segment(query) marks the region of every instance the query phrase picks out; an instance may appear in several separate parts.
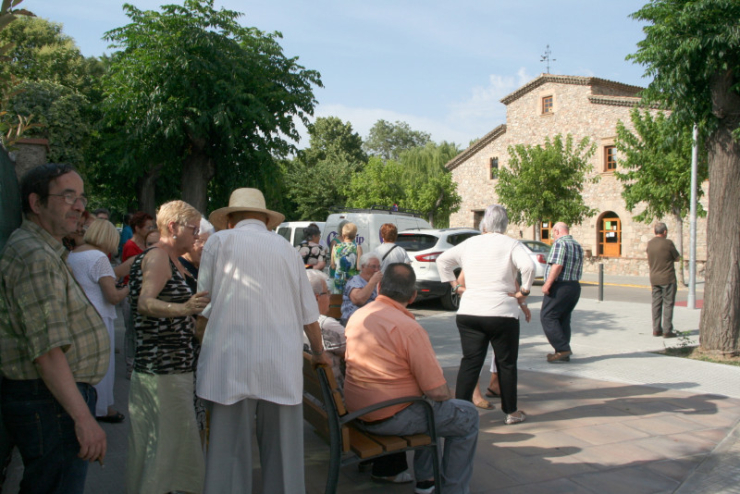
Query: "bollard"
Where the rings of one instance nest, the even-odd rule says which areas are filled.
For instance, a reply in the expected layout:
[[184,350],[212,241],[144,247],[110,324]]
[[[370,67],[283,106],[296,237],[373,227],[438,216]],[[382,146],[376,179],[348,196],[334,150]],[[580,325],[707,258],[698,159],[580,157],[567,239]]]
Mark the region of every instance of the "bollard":
[[603,298],[604,286],[604,268],[603,264],[599,264],[599,282],[598,301],[603,301],[604,297]]

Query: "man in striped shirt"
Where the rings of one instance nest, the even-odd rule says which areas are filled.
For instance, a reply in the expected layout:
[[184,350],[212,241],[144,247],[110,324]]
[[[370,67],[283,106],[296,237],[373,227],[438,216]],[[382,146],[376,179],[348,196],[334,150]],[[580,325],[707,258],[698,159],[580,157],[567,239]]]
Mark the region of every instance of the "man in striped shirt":
[[547,361],[551,363],[568,362],[572,353],[570,345],[571,333],[571,315],[580,297],[581,288],[579,281],[582,275],[583,259],[583,250],[579,243],[575,241],[569,233],[569,226],[562,222],[558,222],[553,226],[552,236],[555,240],[548,256],[545,280],[542,290],[544,295],[540,316],[543,330],[556,353],[547,355]]

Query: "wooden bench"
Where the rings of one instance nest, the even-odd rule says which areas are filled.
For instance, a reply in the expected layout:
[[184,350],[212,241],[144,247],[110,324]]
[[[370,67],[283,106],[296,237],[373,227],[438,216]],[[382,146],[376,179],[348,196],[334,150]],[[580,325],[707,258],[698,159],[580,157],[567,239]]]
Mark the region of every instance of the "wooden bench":
[[330,302],[329,311],[327,315],[339,321],[341,318],[341,307],[343,300],[343,294],[330,294]]
[[[331,368],[323,365],[314,368],[309,353],[304,353],[304,397],[303,401],[304,417],[330,445],[330,463],[325,494],[336,494],[340,468],[365,460],[384,456],[390,454],[423,448],[431,448],[432,452],[436,493],[442,493],[438,457],[438,443],[432,406],[422,397],[409,397],[386,401],[351,413],[347,412],[342,394],[338,387]],[[429,433],[404,436],[380,436],[364,432],[356,427],[354,421],[367,413],[393,405],[417,401],[424,404],[429,426]],[[323,408],[314,400],[324,404]],[[309,399],[306,395],[314,398]]]

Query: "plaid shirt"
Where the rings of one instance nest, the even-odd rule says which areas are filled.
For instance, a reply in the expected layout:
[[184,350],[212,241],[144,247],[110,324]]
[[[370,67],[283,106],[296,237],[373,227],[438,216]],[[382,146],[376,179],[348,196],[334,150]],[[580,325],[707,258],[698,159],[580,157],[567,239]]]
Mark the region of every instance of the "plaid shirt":
[[73,276],[66,263],[67,250],[44,229],[30,221],[24,220],[20,228],[14,231],[0,256],[0,370],[4,377],[17,380],[36,379],[40,377],[33,360],[59,346],[63,350],[75,380],[96,385],[108,370],[110,355],[110,341],[103,321]]
[[556,281],[579,281],[582,275],[583,259],[583,250],[579,243],[575,241],[571,235],[564,235],[555,241],[549,253],[547,261],[547,266],[545,274],[545,279],[547,281],[552,264],[562,265],[563,267]]

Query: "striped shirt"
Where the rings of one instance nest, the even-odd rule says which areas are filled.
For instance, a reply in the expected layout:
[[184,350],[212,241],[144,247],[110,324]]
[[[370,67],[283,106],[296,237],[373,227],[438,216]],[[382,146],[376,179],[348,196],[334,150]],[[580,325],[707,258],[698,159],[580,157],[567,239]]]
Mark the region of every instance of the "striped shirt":
[[303,260],[291,244],[278,234],[267,230],[263,221],[248,219],[239,222],[233,229],[219,231],[210,237],[204,246],[198,278],[198,291],[209,291],[211,300],[202,314],[208,320],[197,368],[197,396],[224,405],[230,405],[247,398],[265,400],[281,405],[296,405],[302,403],[303,326],[318,321],[318,305],[307,277]]
[[578,281],[581,279],[583,267],[583,250],[579,243],[573,239],[572,235],[564,235],[556,240],[553,244],[548,256],[545,277],[547,281],[552,264],[564,266],[556,281]]
[[75,279],[66,263],[67,252],[63,245],[37,224],[25,219],[20,227],[14,231],[0,257],[0,370],[5,378],[18,380],[39,379],[39,375],[33,360],[58,347],[63,350],[71,371],[76,381],[97,384],[107,372],[110,358],[110,340],[104,322]]

